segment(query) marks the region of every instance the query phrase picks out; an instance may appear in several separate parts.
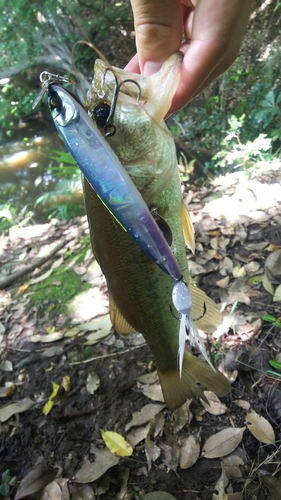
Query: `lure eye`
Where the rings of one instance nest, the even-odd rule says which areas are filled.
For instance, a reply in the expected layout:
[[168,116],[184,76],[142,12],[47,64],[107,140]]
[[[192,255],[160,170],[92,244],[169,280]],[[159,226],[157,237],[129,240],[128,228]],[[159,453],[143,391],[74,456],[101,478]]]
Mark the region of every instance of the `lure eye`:
[[110,114],[110,105],[104,102],[98,104],[93,108],[92,112],[95,120],[98,126],[105,127],[107,123],[108,118]]
[[49,100],[49,104],[51,111],[56,109],[59,113],[62,107],[62,101],[58,94],[56,92],[55,94],[51,96]]

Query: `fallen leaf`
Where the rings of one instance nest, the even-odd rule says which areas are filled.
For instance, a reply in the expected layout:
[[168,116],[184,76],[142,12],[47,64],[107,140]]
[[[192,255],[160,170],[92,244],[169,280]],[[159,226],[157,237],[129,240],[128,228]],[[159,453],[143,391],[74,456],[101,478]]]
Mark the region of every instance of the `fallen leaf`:
[[150,471],[152,462],[154,462],[159,458],[161,451],[160,449],[152,439],[150,435],[147,435],[145,442],[145,452],[147,460],[148,466],[148,471]]
[[138,381],[139,382],[143,384],[153,384],[158,381],[158,375],[156,369],[155,371],[142,375],[137,379]]
[[161,387],[159,381],[158,383],[150,385],[147,385],[141,386],[141,390],[144,395],[154,401],[164,402],[164,399]]
[[147,435],[149,431],[150,425],[149,423],[144,427],[139,427],[135,428],[127,435],[127,439],[130,444],[134,447],[139,443],[144,440],[147,436]]
[[35,403],[30,399],[29,398],[25,398],[15,403],[2,407],[0,410],[0,422],[4,422],[8,420],[9,418],[15,414],[24,412],[31,408]]
[[45,280],[46,279],[52,274],[53,270],[52,268],[50,269],[38,277],[30,280],[29,281],[27,286],[31,285],[36,284]]
[[240,407],[246,410],[247,411],[248,411],[250,407],[250,403],[248,401],[244,400],[233,400],[233,403],[237,405],[236,406]]
[[28,339],[32,342],[41,342],[46,343],[53,342],[59,340],[60,340],[65,336],[63,332],[55,332],[53,333],[39,335],[41,334],[34,335]]
[[257,272],[260,268],[260,264],[256,261],[253,260],[246,264],[245,265],[244,267],[247,274],[253,274]]
[[244,453],[241,448],[237,448],[234,452],[223,458],[222,459],[222,465],[223,465],[228,476],[240,478],[244,477],[243,476],[243,472],[244,472],[243,468],[247,462],[247,459]]
[[278,245],[274,244],[270,244],[269,246],[264,249],[269,252],[273,252],[281,248]]
[[240,278],[246,276],[246,271],[244,266],[234,266],[232,273],[234,278]]
[[193,435],[188,436],[181,447],[180,451],[180,455],[179,464],[181,469],[187,469],[191,467],[196,463],[198,459],[200,454],[200,450],[199,437],[198,435]]
[[274,293],[274,288],[272,284],[269,280],[266,274],[264,274],[263,277],[262,282],[263,286],[267,292],[271,294],[272,296]]
[[115,432],[111,431],[105,431],[101,429],[100,431],[103,439],[106,445],[111,452],[116,454],[119,456],[123,457],[127,456],[131,456],[133,452],[133,447],[125,440],[123,436]]
[[228,498],[228,493],[232,493],[233,492],[232,487],[229,483],[229,479],[228,478],[225,470],[223,466],[222,467],[222,473],[220,477],[214,487],[215,492],[212,497],[212,500],[227,500]]
[[54,326],[49,326],[51,327],[47,327],[46,330],[48,334],[52,334],[56,331],[56,327]]
[[186,425],[186,423],[190,423],[193,417],[193,415],[190,409],[191,400],[187,400],[186,403],[174,411],[174,420],[173,425],[174,435]]
[[225,257],[222,261],[221,260],[219,265],[220,269],[220,274],[223,276],[225,276],[232,273],[233,269],[233,264],[232,260],[228,257]]
[[40,464],[30,471],[28,475],[21,481],[15,496],[15,500],[19,500],[26,497],[34,494],[40,491],[44,487],[54,480],[57,474],[57,469],[53,469],[52,467],[48,466],[44,463],[40,463]]
[[281,285],[280,285],[276,288],[273,298],[273,302],[281,301]]
[[273,444],[275,441],[275,434],[273,429],[270,423],[265,418],[260,415],[258,415],[255,411],[251,409],[246,416],[247,427],[254,437],[263,443],[268,444]]
[[227,500],[243,500],[243,492],[237,492],[233,493],[229,493],[227,496]]
[[87,378],[87,382],[86,387],[87,390],[90,394],[94,394],[97,389],[99,388],[100,384],[100,379],[97,373],[90,373]]
[[29,285],[27,284],[23,284],[25,285],[21,285],[18,289],[17,294],[20,295],[21,295],[28,289]]
[[279,249],[269,254],[265,262],[265,267],[269,269],[269,270],[272,274],[274,276],[281,274],[281,249]]
[[162,443],[161,442],[160,447],[164,455],[163,459],[163,463],[167,468],[168,472],[170,469],[176,473],[178,467],[180,454],[180,446],[176,439],[172,439],[172,436],[169,436],[169,439],[170,443]]
[[213,415],[220,415],[225,413],[229,410],[228,409],[219,399],[213,392],[209,391],[204,391],[204,395],[205,395],[208,401],[208,403],[204,402],[206,401],[201,400],[201,403],[207,412]]
[[6,386],[0,387],[0,398],[8,397],[9,396],[15,391],[17,386],[12,382],[6,382],[5,385]]
[[0,370],[11,372],[13,371],[13,366],[12,362],[6,359],[7,360],[2,361],[2,363],[0,365]]
[[144,424],[150,421],[151,419],[165,408],[165,404],[147,404],[140,411],[132,413],[132,421],[127,424],[125,428],[126,431],[130,429],[131,427],[135,426],[139,426]]
[[46,486],[45,486],[42,492],[41,491],[38,497],[38,500],[62,500],[62,492],[59,486],[56,481],[53,481]]
[[65,391],[68,392],[70,391],[71,387],[71,382],[70,377],[66,375],[66,376],[63,377],[62,384],[61,384]]
[[96,480],[100,477],[110,468],[118,464],[120,460],[118,456],[112,453],[108,449],[104,449],[100,450],[93,445],[91,447],[91,453],[95,454],[95,462],[86,461],[84,465],[79,469],[75,475],[74,480],[79,483],[88,483],[92,482]]
[[272,497],[272,500],[280,500],[281,484],[281,479],[276,477],[270,476],[266,476],[268,475],[262,476],[260,475],[262,483],[268,488]]
[[220,280],[217,281],[216,284],[218,286],[221,288],[227,288],[227,287],[229,284],[230,279],[229,276],[226,276]]
[[54,405],[54,401],[53,400],[57,395],[60,387],[59,385],[52,381],[53,389],[53,390],[48,400],[45,404],[43,408],[43,413],[44,415],[48,415],[52,409]]
[[234,428],[230,427],[211,436],[206,442],[203,448],[201,456],[207,458],[219,458],[229,454],[236,448],[241,441],[243,436],[244,431],[247,427],[239,428]]

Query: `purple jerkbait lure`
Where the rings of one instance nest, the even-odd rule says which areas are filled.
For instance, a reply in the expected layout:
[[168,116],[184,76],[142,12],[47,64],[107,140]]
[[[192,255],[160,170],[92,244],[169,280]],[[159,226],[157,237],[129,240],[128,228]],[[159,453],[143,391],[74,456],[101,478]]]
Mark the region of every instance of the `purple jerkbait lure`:
[[[52,117],[57,129],[70,153],[93,189],[113,216],[123,228],[152,260],[172,279],[173,283],[172,301],[176,309],[185,319],[182,323],[188,328],[189,324],[189,316],[192,304],[191,296],[187,286],[184,282],[181,270],[166,240],[155,221],[142,197],[119,160],[95,124],[78,101],[69,91],[58,85],[56,79],[51,79],[44,83],[48,97],[48,102]],[[185,330],[181,337],[185,338]]]

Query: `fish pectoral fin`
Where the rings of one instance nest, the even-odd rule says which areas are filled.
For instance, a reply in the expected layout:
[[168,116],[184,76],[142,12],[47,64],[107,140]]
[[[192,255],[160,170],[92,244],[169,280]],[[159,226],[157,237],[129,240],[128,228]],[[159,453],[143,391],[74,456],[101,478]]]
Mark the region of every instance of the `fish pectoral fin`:
[[182,199],[181,208],[181,218],[184,237],[185,242],[192,252],[193,254],[195,250],[194,228],[189,212],[183,200]]
[[206,398],[201,387],[197,384],[199,383],[219,396],[223,396],[229,392],[231,388],[229,381],[217,370],[207,364],[194,356],[185,350],[183,364],[182,375],[180,378],[180,373],[178,369],[166,371],[161,371],[158,367],[158,374],[162,389],[165,402],[168,408],[172,411],[184,404],[188,398],[199,400],[199,398],[206,400]]
[[193,285],[191,281],[189,283],[189,290],[191,294],[192,299],[191,318],[195,321],[196,327],[203,331],[207,333],[213,333],[218,327],[222,322],[222,316],[217,305],[214,301],[207,296],[201,289]]
[[132,326],[131,326],[120,312],[114,300],[110,294],[109,296],[110,318],[111,321],[114,328],[118,334],[123,335],[129,335],[137,332],[136,331]]

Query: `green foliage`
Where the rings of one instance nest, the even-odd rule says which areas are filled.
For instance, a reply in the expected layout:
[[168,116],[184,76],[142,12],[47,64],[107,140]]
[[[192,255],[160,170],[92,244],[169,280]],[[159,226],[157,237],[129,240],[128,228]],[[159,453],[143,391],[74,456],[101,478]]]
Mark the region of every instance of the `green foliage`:
[[32,212],[27,210],[26,206],[19,210],[15,206],[13,202],[9,202],[5,204],[0,204],[0,233],[4,234],[8,232],[10,228],[15,227],[22,227],[28,224],[32,218]]
[[262,318],[263,320],[273,324],[273,325],[279,327],[277,328],[281,328],[281,322],[277,320],[274,316],[268,315],[264,315]]
[[10,470],[8,468],[7,470],[3,472],[1,478],[0,491],[0,495],[4,497],[5,496],[6,496],[10,493],[11,487],[12,486],[14,485],[16,481],[16,477],[14,475],[13,478],[10,474]]
[[229,120],[229,129],[226,136],[222,139],[220,151],[212,158],[215,160],[215,167],[222,167],[227,168],[228,171],[232,169],[242,168],[248,172],[246,173],[251,173],[266,165],[270,161],[274,159],[274,156],[272,152],[272,142],[270,138],[267,138],[265,134],[259,134],[258,137],[253,140],[247,140],[245,143],[241,142],[240,135],[245,119],[245,115],[242,115],[239,119],[234,115],[232,115]]
[[71,155],[66,152],[58,150],[53,150],[50,156],[51,159],[55,160],[57,164],[50,166],[47,171],[51,177],[56,177],[58,180],[55,191],[46,193],[39,197],[36,201],[35,206],[42,204],[49,207],[50,212],[48,219],[55,217],[61,220],[69,220],[74,217],[83,215],[85,213],[84,202],[73,203],[73,199],[78,192],[81,191],[81,175],[80,170]]

